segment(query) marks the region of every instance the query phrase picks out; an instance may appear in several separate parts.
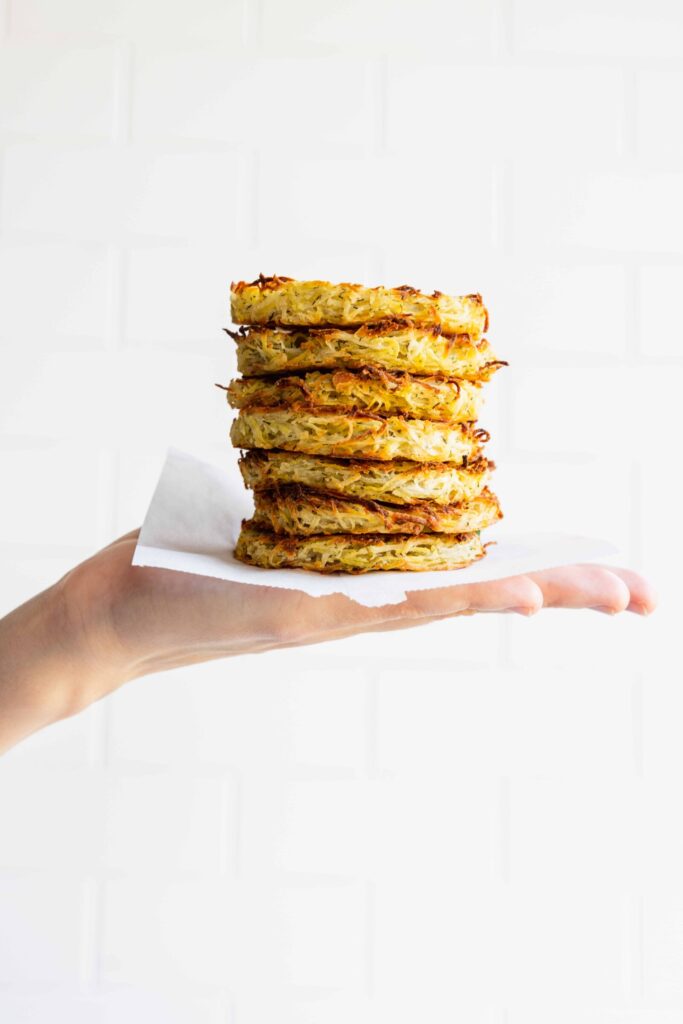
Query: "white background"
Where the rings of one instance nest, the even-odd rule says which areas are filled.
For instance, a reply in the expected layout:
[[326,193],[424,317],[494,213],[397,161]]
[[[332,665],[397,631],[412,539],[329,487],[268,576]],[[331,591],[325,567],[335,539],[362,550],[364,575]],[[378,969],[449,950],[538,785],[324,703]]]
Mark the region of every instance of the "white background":
[[142,517],[168,442],[230,466],[228,409],[213,384],[234,374],[233,345],[226,336],[229,280],[273,273],[483,293],[491,312],[490,339],[513,366],[498,374],[481,424],[490,427],[507,527],[519,531],[545,528],[603,536],[622,544],[627,565],[648,571],[661,593],[661,609],[650,620],[550,611],[533,620],[486,616],[188,669],[132,683],[112,699],[23,743],[0,764],[0,1018],[4,1024],[413,1024],[671,1024],[683,1014],[683,708],[679,648],[681,325],[683,278],[683,9],[677,0],[335,0],[5,0],[0,3],[0,340],[1,597],[8,610]]

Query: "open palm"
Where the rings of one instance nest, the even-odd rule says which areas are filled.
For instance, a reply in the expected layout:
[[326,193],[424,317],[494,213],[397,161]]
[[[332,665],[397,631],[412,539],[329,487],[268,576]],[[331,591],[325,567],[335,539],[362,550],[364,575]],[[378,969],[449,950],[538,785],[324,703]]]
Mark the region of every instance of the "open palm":
[[78,712],[130,680],[154,672],[218,658],[337,639],[363,632],[396,630],[458,615],[514,612],[529,616],[544,607],[589,608],[612,614],[625,610],[647,615],[655,606],[655,597],[648,583],[634,571],[590,565],[576,565],[494,581],[450,586],[411,592],[402,603],[368,608],[340,594],[314,598],[300,591],[242,584],[161,569],[132,566],[138,530],[109,545],[67,573],[61,580],[0,619],[0,753],[47,724]]
[[479,613],[514,612],[529,616],[544,608],[591,608],[611,615],[626,610],[647,615],[656,605],[652,588],[637,572],[588,564],[567,566],[498,580],[411,592],[402,603],[368,608],[340,594],[314,598],[299,591],[241,584],[162,569],[134,567],[131,563],[138,530],[119,539],[70,572],[62,582],[72,619],[86,635],[92,659],[102,661],[102,669],[115,663],[126,678],[209,659],[336,639],[362,632],[401,629],[452,616]]

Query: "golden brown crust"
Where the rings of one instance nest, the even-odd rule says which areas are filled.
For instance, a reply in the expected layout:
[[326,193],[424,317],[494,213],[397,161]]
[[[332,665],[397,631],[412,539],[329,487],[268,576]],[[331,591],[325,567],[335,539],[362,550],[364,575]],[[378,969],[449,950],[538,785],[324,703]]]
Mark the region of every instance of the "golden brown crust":
[[446,335],[436,326],[421,326],[398,320],[385,320],[380,323],[349,328],[296,328],[285,330],[265,326],[226,332],[236,341],[238,370],[245,376],[250,377],[306,370],[379,368],[391,372],[405,372],[417,375],[436,375],[449,379],[462,379],[472,381],[487,381],[505,362],[498,358],[486,339],[473,340],[468,334]]
[[378,367],[364,367],[357,370],[312,371],[275,377],[239,378],[231,381],[227,389],[227,400],[232,407],[241,409],[256,406],[313,407],[335,411],[351,410],[382,415],[403,414],[416,418],[465,422],[477,420],[482,402],[482,388],[473,382],[449,380],[437,375],[421,377],[405,373],[391,373]]
[[234,553],[237,560],[266,568],[298,568],[325,573],[359,574],[371,571],[437,571],[461,568],[485,556],[485,548],[478,533],[464,534],[376,535],[324,535],[307,537],[281,536],[254,526],[250,521],[244,521]]
[[490,526],[503,517],[497,497],[487,489],[470,501],[452,505],[445,505],[424,501],[412,506],[397,506],[371,500],[320,494],[298,485],[291,485],[255,492],[255,513],[251,523],[277,533],[304,536],[326,534],[370,534],[471,533]]
[[240,294],[245,290],[255,287],[262,291],[274,290],[282,286],[284,283],[293,281],[294,279],[286,276],[278,275],[267,276],[267,275],[260,274],[253,282],[231,282],[231,291]]
[[412,506],[424,501],[445,505],[471,500],[481,493],[495,468],[494,463],[483,458],[477,458],[462,466],[451,463],[422,463],[406,460],[379,461],[313,456],[296,452],[251,450],[240,456],[239,467],[246,486],[255,490],[264,490],[279,485],[298,484],[319,492],[356,498],[382,501],[387,503]]
[[284,326],[329,325],[344,326],[373,323],[391,316],[407,319],[416,324],[439,325],[444,332],[469,334],[478,339],[488,326],[488,314],[480,295],[452,296],[435,290],[430,296],[408,285],[391,288],[371,287],[346,282],[334,283],[323,281],[298,281],[289,277],[260,275],[255,281],[231,283],[231,315],[234,322],[240,324],[268,324]]
[[350,458],[361,456],[366,459],[387,460],[398,458],[416,461],[452,462],[461,463],[480,454],[480,445],[490,438],[485,430],[475,429],[469,424],[411,419],[400,416],[380,416],[350,412],[343,414],[323,412],[314,408],[291,409],[287,407],[264,408],[254,407],[242,410],[232,425],[230,435],[233,446],[242,448],[279,449],[317,455]]

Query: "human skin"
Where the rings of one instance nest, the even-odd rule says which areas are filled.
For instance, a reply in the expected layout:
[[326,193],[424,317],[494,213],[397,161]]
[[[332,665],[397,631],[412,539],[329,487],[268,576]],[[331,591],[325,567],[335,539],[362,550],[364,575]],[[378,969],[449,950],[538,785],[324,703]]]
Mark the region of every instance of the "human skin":
[[151,673],[214,659],[329,641],[364,632],[403,629],[446,618],[481,613],[517,613],[529,617],[543,608],[590,608],[612,615],[626,610],[646,616],[655,608],[656,598],[647,580],[630,570],[592,565],[574,565],[495,581],[414,591],[400,604],[368,608],[340,595],[313,598],[299,591],[247,585],[160,569],[135,567],[131,563],[138,530],[120,538],[71,570],[65,577],[0,620],[0,754],[39,728],[77,713],[129,681]]

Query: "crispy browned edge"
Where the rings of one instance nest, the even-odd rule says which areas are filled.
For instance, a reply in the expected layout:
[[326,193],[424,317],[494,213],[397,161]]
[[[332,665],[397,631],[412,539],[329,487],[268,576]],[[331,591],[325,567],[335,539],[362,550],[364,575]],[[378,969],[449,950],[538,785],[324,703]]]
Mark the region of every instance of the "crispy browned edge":
[[[323,460],[359,469],[367,468],[367,460],[357,457],[321,456],[315,456],[304,453],[285,451],[274,449],[245,449],[239,458],[239,462],[246,461],[267,461],[274,455],[281,453],[293,458],[297,457]],[[411,463],[409,468],[416,475],[422,470],[447,472],[447,466],[460,471],[480,472],[488,469],[492,471],[496,469],[496,463],[479,453],[469,462],[453,465],[447,462],[425,461]],[[383,465],[386,470],[392,463],[388,462]],[[393,460],[397,461],[410,462],[410,460]],[[400,472],[406,472],[405,465]]]
[[256,490],[254,494],[257,512],[260,502],[268,502],[276,512],[280,507],[284,512],[289,507],[296,511],[304,501],[333,515],[347,506],[357,504],[363,505],[376,514],[387,524],[396,522],[409,523],[422,528],[409,532],[414,533],[426,532],[443,533],[438,527],[444,516],[457,514],[464,505],[469,505],[482,499],[493,506],[497,513],[496,520],[502,519],[503,515],[497,495],[485,487],[479,495],[468,501],[447,505],[441,505],[427,500],[408,506],[389,503],[361,497],[347,497],[329,492],[318,491],[299,484],[276,485]]
[[[475,340],[466,332],[452,334],[444,331],[441,324],[426,324],[413,322],[410,318],[386,317],[369,323],[346,325],[296,325],[262,324],[239,325],[237,330],[222,328],[237,344],[252,333],[277,331],[283,334],[302,335],[316,339],[343,332],[358,335],[364,337],[379,336],[404,328],[410,328],[427,337],[434,338],[442,335],[448,348],[461,344],[471,344],[478,348],[482,345],[490,346],[484,336]],[[492,360],[491,364],[509,365],[504,360]]]
[[480,388],[483,382],[466,380],[437,373],[421,375],[406,371],[389,371],[379,366],[365,365],[358,367],[319,367],[291,371],[283,370],[281,373],[248,377],[239,376],[223,389],[229,392],[230,385],[243,381],[262,381],[267,384],[282,387],[288,385],[299,386],[303,392],[307,392],[305,376],[314,373],[351,382],[356,379],[374,380],[386,385],[393,384],[397,387],[415,384],[429,388],[435,388],[444,384],[451,386],[455,392],[455,398],[459,395],[463,381]]
[[[339,282],[335,284],[322,280],[313,280],[300,282],[303,283],[317,283],[331,287],[346,287],[366,291],[382,290],[396,293],[401,296],[416,295],[426,298],[440,298],[444,293],[436,289],[429,295],[410,285],[402,285],[394,287],[377,286],[373,287],[349,282]],[[231,292],[239,293],[248,287],[258,287],[260,291],[276,290],[281,284],[297,280],[293,278],[281,275],[265,275],[261,273],[254,281],[248,282],[242,281],[230,283]],[[489,317],[488,310],[484,305],[481,293],[472,293],[461,297],[476,300],[482,307],[485,315],[484,332],[488,330],[489,324]]]

